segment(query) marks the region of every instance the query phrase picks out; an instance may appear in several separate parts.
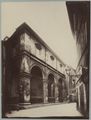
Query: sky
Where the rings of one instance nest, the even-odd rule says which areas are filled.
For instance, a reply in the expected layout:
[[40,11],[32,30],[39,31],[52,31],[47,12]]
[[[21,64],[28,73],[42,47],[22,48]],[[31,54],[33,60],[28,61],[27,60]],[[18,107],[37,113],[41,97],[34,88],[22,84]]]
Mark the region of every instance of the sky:
[[73,67],[74,68],[76,68],[78,61],[77,57],[76,42],[73,37],[70,26],[69,21],[68,15],[65,2],[64,1],[60,1],[54,2],[56,1],[44,2],[35,2],[31,1],[33,2],[3,2],[1,6],[1,35],[2,41],[6,35],[10,37],[15,31],[16,29],[20,25],[25,22],[36,32],[51,49],[55,52],[64,63]]

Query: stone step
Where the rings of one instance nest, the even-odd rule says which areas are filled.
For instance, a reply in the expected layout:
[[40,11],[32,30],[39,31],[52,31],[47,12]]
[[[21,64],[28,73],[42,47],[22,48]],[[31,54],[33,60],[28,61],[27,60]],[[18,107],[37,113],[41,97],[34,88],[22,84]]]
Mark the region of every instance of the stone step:
[[26,109],[40,107],[48,106],[55,105],[59,105],[57,104],[61,105],[59,104],[65,104],[69,102],[59,102],[61,103],[58,102],[56,103],[43,103],[39,104],[35,103],[37,104],[25,103],[13,104],[9,106],[11,106],[11,110],[17,110],[17,111],[22,109]]

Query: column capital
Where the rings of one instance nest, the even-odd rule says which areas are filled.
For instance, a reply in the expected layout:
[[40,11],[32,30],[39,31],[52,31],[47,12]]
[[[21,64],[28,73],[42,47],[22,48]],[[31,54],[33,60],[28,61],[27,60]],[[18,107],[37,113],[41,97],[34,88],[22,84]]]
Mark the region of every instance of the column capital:
[[43,83],[48,83],[48,80],[47,79],[43,79]]
[[30,79],[31,78],[31,74],[29,73],[24,72],[20,72],[19,78],[20,77],[21,78],[25,77]]

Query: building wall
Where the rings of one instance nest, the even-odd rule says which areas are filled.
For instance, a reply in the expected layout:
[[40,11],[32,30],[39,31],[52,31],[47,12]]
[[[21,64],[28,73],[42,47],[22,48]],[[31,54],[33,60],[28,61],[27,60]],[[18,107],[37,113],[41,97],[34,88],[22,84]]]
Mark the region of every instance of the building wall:
[[[74,38],[76,41],[77,48],[78,54],[78,65],[81,65],[82,63],[80,62],[84,60],[81,60],[85,58],[85,62],[87,58],[85,57],[87,57],[85,53],[87,51],[89,51],[90,35],[90,2],[88,1],[77,1],[73,2],[69,1],[70,2],[66,2],[68,13],[71,27]],[[85,67],[89,65],[87,63],[87,65],[83,63],[83,66],[85,66]],[[89,53],[90,52],[86,53],[89,54]]]
[[57,70],[62,73],[64,73],[64,66],[55,56],[50,50],[47,49],[49,48],[47,48],[36,40],[36,39],[31,36],[31,37],[26,33],[25,33],[21,35],[20,38],[21,50],[25,50],[32,54],[38,58],[43,61]]
[[[3,75],[4,83],[3,92],[4,90],[3,99],[3,111],[9,111],[9,109],[11,109],[12,105],[18,104],[19,106],[20,107],[26,103],[29,104],[31,104],[31,84],[33,85],[32,89],[35,89],[36,87],[37,95],[35,101],[36,102],[48,103],[48,86],[49,84],[48,77],[51,73],[54,77],[53,85],[54,85],[53,89],[54,93],[53,92],[54,96],[50,101],[51,102],[60,102],[59,99],[59,88],[58,83],[60,78],[61,79],[65,85],[64,86],[62,89],[62,95],[60,95],[62,100],[61,102],[65,100],[67,95],[66,82],[64,71],[64,66],[65,66],[55,55],[51,50],[43,44],[36,39],[35,39],[34,35],[30,34],[27,33],[29,32],[25,32],[25,28],[26,29],[24,25],[22,29],[21,30],[17,30],[8,40],[4,41],[4,45],[3,45],[2,49],[5,50],[5,54],[4,55],[2,51],[3,56],[3,60],[2,58],[3,64]],[[39,68],[42,74],[41,83],[42,87],[43,85],[42,92],[41,89],[38,89],[37,77],[35,81],[36,82],[31,82],[32,76],[31,70],[32,72],[32,70],[35,66]],[[41,98],[37,98],[40,94]],[[36,76],[37,75],[33,76],[36,77]],[[40,75],[39,78],[40,80]]]
[[[78,37],[77,40],[77,45],[78,55],[79,61],[83,53],[87,46],[87,24],[85,23],[83,23],[80,29],[81,29],[80,35],[78,36],[76,37]],[[79,25],[79,27],[80,27],[80,26]],[[80,46],[80,44],[81,44],[81,45]]]
[[[84,116],[88,118],[89,110],[89,89],[88,91],[89,87],[89,60],[90,44],[90,1],[75,1],[73,2],[70,1],[66,2],[69,18],[72,31],[74,37],[76,41],[77,48],[78,54],[78,63],[76,71],[77,70],[78,79],[77,81],[76,88],[78,85],[79,91],[78,89],[77,105],[79,106],[78,109],[78,110],[82,112]],[[86,93],[86,95],[83,94]],[[84,102],[85,100],[86,102],[86,103]]]

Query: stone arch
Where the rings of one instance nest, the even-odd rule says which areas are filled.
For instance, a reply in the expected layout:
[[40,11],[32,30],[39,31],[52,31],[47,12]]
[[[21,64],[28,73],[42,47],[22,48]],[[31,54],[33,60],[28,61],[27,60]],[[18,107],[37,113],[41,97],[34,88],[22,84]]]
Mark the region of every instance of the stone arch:
[[55,85],[54,76],[51,72],[48,76],[48,102],[55,102]]
[[31,75],[31,71],[34,66],[37,66],[41,69],[43,78],[44,78],[44,71],[43,66],[35,62],[31,64],[30,69],[30,73]]
[[58,91],[59,95],[58,93],[59,101],[59,102],[63,102],[65,100],[66,96],[66,82],[61,78],[59,78],[58,83]]
[[31,72],[31,70],[34,66],[38,66],[41,70],[43,70],[41,65],[36,63],[37,62],[35,62],[31,64],[30,70]]
[[55,76],[55,74],[52,70],[48,69],[47,77],[48,76],[50,75],[48,74],[53,74],[54,78]]
[[41,68],[37,65],[33,65],[31,68],[31,74],[30,87],[31,91],[30,92],[31,99],[31,103],[42,103],[43,101],[43,76]]

